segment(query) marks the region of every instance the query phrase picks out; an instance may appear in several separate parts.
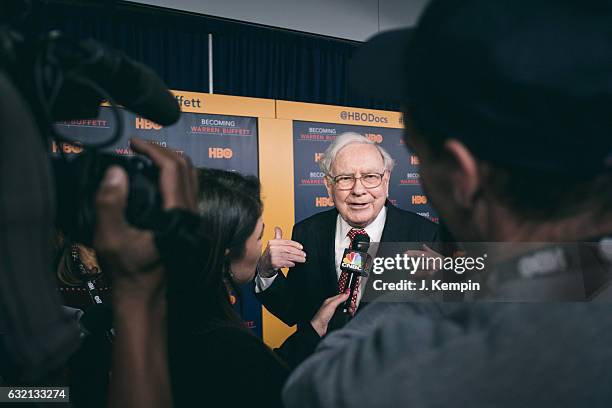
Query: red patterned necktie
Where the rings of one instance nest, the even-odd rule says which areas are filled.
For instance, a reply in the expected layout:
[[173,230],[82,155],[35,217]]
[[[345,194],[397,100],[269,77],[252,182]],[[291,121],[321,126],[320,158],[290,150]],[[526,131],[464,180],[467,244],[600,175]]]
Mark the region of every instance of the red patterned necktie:
[[[355,290],[351,299],[351,308],[350,312],[353,316],[356,310],[358,294],[360,289],[360,275],[356,279],[356,286]],[[338,283],[338,290],[340,294],[347,290],[346,286],[348,281],[349,276],[349,272],[342,271]],[[356,229],[354,228],[349,231],[347,235],[352,243],[356,235],[368,235],[364,229]]]

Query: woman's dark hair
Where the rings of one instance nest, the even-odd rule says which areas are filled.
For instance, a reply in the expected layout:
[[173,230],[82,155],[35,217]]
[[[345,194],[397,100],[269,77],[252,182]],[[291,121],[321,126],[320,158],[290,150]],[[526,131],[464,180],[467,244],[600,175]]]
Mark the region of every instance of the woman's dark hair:
[[235,172],[208,168],[199,170],[199,212],[202,218],[203,233],[210,239],[210,248],[207,265],[204,270],[200,272],[197,288],[204,305],[202,313],[207,327],[215,324],[236,323],[240,324],[241,320],[234,311],[230,302],[228,292],[228,284],[238,293],[238,289],[233,284],[230,274],[230,262],[243,256],[247,239],[251,236],[262,213],[263,207],[260,196],[260,182],[255,176],[244,176]]

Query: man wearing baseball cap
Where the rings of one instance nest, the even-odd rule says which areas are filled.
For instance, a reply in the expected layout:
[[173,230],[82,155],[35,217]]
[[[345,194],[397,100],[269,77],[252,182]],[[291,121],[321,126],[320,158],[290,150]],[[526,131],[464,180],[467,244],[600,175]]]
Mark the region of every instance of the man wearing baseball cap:
[[[513,296],[526,288],[562,288],[557,296],[533,297],[531,302],[418,303],[380,303],[372,305],[344,328],[324,338],[316,353],[293,373],[284,390],[283,399],[287,407],[457,406],[462,407],[600,407],[612,405],[612,318],[612,297],[606,287],[612,275],[611,241],[612,231],[612,3],[608,1],[532,0],[432,0],[415,29],[383,32],[364,44],[354,57],[353,82],[370,95],[401,101],[405,111],[405,143],[420,157],[422,182],[431,201],[457,239],[466,242],[535,243],[528,253],[519,250],[502,256],[503,262],[487,270],[486,280],[511,287]],[[566,291],[569,276],[581,276],[581,296]]]

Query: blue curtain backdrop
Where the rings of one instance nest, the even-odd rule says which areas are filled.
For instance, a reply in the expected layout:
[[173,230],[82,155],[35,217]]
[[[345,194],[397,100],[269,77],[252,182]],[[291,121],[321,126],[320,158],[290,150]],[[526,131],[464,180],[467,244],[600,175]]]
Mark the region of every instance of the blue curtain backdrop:
[[36,4],[33,22],[34,29],[39,32],[56,28],[75,38],[92,37],[122,50],[128,55],[149,65],[162,77],[170,88],[200,92],[208,92],[208,33],[213,33],[214,63],[214,92],[224,94],[380,109],[397,110],[398,106],[392,103],[365,99],[351,93],[348,88],[346,74],[351,55],[358,43],[290,31],[259,26],[146,6],[111,1],[95,2],[48,0]]

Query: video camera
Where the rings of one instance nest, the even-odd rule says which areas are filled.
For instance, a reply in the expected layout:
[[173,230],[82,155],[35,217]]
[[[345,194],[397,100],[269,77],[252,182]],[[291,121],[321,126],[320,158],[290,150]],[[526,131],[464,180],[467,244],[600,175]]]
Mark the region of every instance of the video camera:
[[128,222],[137,227],[152,229],[159,224],[161,209],[157,170],[145,157],[124,158],[99,151],[121,139],[122,117],[117,105],[121,105],[127,109],[164,126],[174,124],[181,114],[178,104],[161,79],[148,67],[94,40],[74,41],[54,30],[37,39],[24,34],[15,28],[16,22],[27,17],[31,3],[26,0],[5,0],[0,7],[0,70],[5,71],[28,103],[47,146],[54,140],[59,144],[74,142],[55,131],[53,123],[62,121],[97,117],[102,102],[107,101],[111,107],[117,124],[114,136],[100,143],[84,145],[84,152],[72,160],[62,155],[52,158],[55,174],[58,209],[57,219],[58,227],[74,241],[90,245],[93,237],[95,218],[93,200],[101,179],[110,165],[119,165],[128,172],[130,187],[126,214]]

